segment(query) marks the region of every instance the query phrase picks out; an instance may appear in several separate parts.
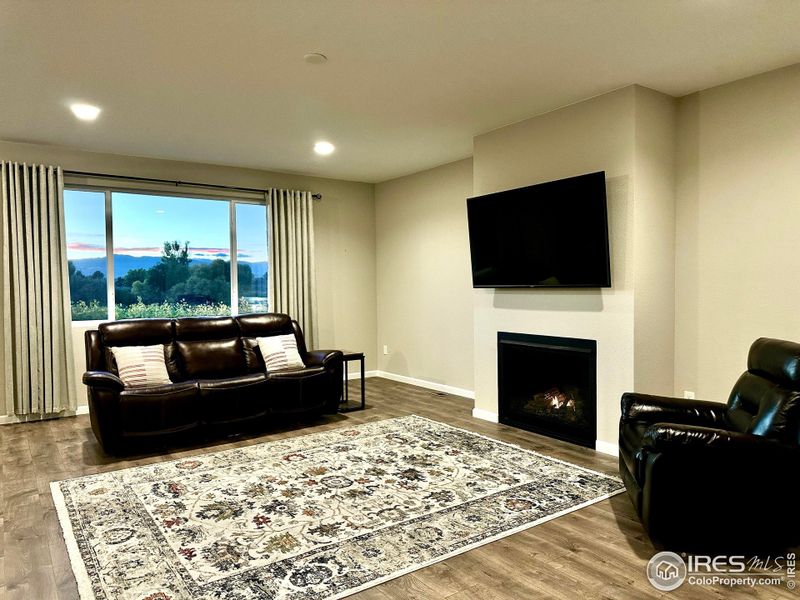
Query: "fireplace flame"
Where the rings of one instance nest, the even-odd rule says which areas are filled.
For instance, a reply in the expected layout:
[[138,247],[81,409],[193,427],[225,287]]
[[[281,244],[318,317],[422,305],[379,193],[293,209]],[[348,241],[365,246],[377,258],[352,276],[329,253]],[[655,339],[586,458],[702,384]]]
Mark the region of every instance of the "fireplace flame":
[[553,410],[561,410],[566,409],[574,412],[576,408],[575,401],[571,394],[562,391],[557,388],[552,388],[543,393],[548,409]]

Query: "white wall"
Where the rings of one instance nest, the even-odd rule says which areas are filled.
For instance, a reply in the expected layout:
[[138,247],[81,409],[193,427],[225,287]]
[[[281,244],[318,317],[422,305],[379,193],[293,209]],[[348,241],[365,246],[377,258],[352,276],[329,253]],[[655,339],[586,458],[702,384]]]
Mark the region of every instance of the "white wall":
[[606,171],[612,268],[612,288],[603,290],[502,290],[481,289],[474,291],[475,408],[497,414],[497,332],[501,331],[593,339],[597,341],[598,440],[616,442],[619,398],[622,392],[633,388],[634,380],[633,204],[635,92],[633,86],[564,108],[474,138],[474,191],[476,195],[602,170]]
[[754,339],[763,336],[800,340],[800,152],[800,64],[706,90],[680,100],[678,158],[680,162],[677,209],[677,245],[676,391],[693,390],[702,398],[725,401],[733,383],[746,366],[747,349]]
[[474,305],[476,409],[497,413],[497,332],[503,331],[597,340],[598,442],[616,444],[620,396],[632,389],[654,393],[671,393],[673,388],[674,340],[674,159],[675,100],[667,96],[638,86],[631,86],[479,136],[474,141],[474,188],[477,195],[601,170],[606,172],[613,288],[598,290],[474,290]]
[[[378,368],[384,371],[469,390],[473,388],[472,323],[472,291],[466,211],[466,198],[472,195],[472,159],[466,159],[412,175],[377,184],[375,192],[377,255],[377,346]],[[382,355],[383,344],[389,347],[389,355]]]
[[[367,369],[375,369],[376,314],[374,185],[370,184],[230,167],[95,153],[49,146],[6,142],[0,141],[0,159],[58,165],[66,169],[114,174],[262,188],[269,187],[310,190],[323,194],[323,201],[315,203],[315,225],[317,288],[319,310],[318,347],[341,348],[365,351]],[[74,330],[76,376],[84,372],[82,327],[76,326]],[[80,404],[86,404],[85,387],[78,382]],[[0,361],[4,358],[0,342]],[[5,275],[0,273],[0,286]],[[0,407],[5,404],[0,397]]]

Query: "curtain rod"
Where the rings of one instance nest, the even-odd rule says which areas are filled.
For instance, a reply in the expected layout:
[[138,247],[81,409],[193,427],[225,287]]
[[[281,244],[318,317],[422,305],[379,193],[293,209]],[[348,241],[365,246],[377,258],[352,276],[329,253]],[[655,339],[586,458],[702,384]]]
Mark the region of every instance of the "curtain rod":
[[[69,170],[64,170],[64,175],[97,177],[97,178],[122,180],[155,183],[165,183],[177,186],[201,187],[203,188],[266,194],[267,190],[256,188],[192,182],[154,178],[130,176]],[[323,196],[319,193],[312,193],[312,199],[317,200],[321,200]]]

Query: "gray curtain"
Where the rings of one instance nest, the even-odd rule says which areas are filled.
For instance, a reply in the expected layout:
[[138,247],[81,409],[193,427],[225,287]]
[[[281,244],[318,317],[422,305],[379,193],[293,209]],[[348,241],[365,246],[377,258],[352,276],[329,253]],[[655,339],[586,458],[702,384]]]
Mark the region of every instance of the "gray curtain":
[[0,161],[2,214],[2,253],[3,297],[2,305],[6,414],[26,415],[55,413],[76,408],[71,331],[70,301],[63,204],[63,174],[60,167],[33,166]]
[[299,322],[303,329],[308,349],[313,349],[316,341],[317,316],[315,278],[313,200],[310,192],[270,189],[267,193],[267,201],[269,206],[270,310],[288,314]]

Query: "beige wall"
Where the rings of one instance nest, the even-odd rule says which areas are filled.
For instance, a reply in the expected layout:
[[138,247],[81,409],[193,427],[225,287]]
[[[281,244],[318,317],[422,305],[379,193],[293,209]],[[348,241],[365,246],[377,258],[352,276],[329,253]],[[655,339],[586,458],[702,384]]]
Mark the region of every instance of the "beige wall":
[[[698,283],[699,203],[698,171],[699,135],[698,127],[699,95],[694,94],[678,100],[676,155],[676,183],[675,290],[675,369],[674,380],[675,392],[682,395],[683,391],[699,391],[698,380]],[[698,393],[697,398],[704,397]]]
[[[315,203],[316,265],[319,314],[318,346],[322,347],[343,348],[365,351],[368,370],[375,368],[376,311],[375,292],[376,287],[374,186],[370,184],[230,167],[93,153],[56,147],[0,141],[0,159],[58,165],[70,170],[85,171],[262,188],[271,187],[311,190],[323,194],[322,202]],[[76,331],[76,369],[82,374],[82,331]],[[80,386],[79,401],[85,404],[85,392]]]
[[676,391],[695,390],[698,397],[724,401],[738,375],[745,369],[748,346],[760,335],[800,341],[800,266],[798,244],[800,228],[800,64],[704,91],[681,100],[678,156],[680,161],[677,209],[677,248]]
[[[378,184],[375,191],[377,254],[377,339],[378,369],[469,390],[473,388],[472,324],[472,293],[466,211],[466,198],[472,195],[472,159],[467,159],[408,176]],[[389,354],[383,356],[383,344],[388,346]]]
[[675,156],[677,109],[677,99],[637,85],[635,90],[634,185],[634,286],[635,292],[634,315],[634,389],[641,393],[671,394],[674,386],[675,276]]

